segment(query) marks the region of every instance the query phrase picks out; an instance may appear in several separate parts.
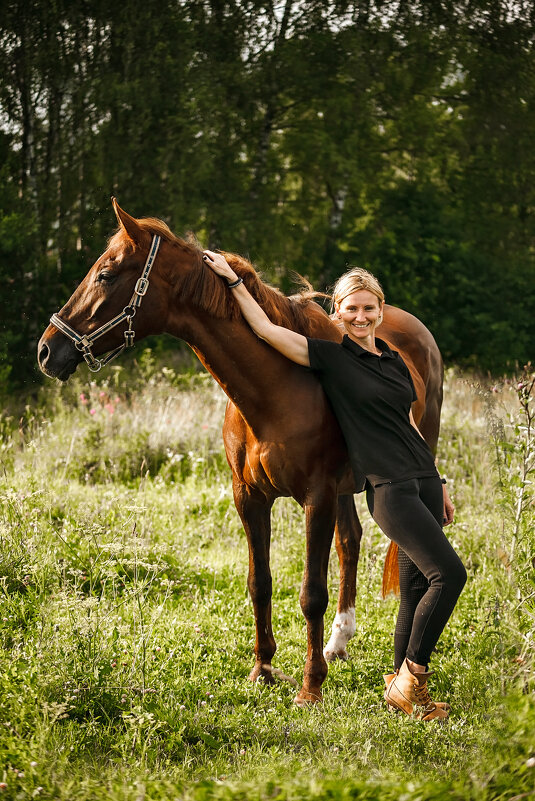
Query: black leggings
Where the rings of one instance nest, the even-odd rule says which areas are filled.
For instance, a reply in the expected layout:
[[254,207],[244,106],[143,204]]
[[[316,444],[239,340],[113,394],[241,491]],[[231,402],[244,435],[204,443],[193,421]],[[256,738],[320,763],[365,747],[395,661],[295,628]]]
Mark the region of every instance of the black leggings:
[[368,484],[367,497],[368,507],[373,518],[385,534],[399,546],[399,567],[401,602],[395,630],[395,668],[399,669],[406,657],[418,664],[427,665],[431,654],[454,608],[466,580],[465,568],[443,532],[443,498],[442,485],[438,477],[424,477],[405,481],[382,484],[373,488]]

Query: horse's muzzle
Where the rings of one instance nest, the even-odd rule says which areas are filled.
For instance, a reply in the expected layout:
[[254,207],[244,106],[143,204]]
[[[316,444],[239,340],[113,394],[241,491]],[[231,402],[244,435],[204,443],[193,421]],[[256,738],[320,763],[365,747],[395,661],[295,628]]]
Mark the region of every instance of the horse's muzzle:
[[81,354],[67,338],[59,332],[52,335],[48,335],[46,330],[38,343],[37,352],[37,358],[39,367],[44,374],[52,378],[57,378],[62,381],[66,381],[75,371],[82,358]]

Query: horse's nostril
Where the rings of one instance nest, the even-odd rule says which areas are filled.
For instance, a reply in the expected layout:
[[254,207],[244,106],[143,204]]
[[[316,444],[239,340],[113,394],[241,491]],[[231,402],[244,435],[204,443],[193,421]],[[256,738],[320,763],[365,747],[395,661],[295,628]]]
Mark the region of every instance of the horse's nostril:
[[40,348],[39,350],[38,359],[40,365],[44,365],[49,355],[49,348],[47,344],[43,343]]

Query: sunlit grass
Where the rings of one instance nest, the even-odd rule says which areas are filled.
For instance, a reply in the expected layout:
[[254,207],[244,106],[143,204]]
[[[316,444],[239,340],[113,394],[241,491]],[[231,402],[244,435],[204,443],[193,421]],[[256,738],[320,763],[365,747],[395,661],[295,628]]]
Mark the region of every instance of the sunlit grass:
[[[356,500],[365,529],[358,575],[357,633],[349,645],[350,661],[330,666],[323,705],[304,711],[293,706],[294,686],[282,682],[273,687],[248,683],[254,639],[252,608],[246,590],[247,546],[232,500],[230,476],[220,438],[225,399],[221,391],[201,373],[185,376],[159,370],[149,359],[138,374],[118,370],[93,385],[78,379],[65,386],[50,385],[16,428],[4,423],[0,532],[1,753],[0,782],[6,785],[4,797],[73,799],[210,798],[454,798],[495,799],[531,791],[535,775],[531,763],[534,725],[533,668],[534,623],[527,586],[533,581],[533,507],[526,510],[511,563],[511,526],[498,482],[491,428],[498,419],[509,433],[518,409],[514,388],[499,385],[494,393],[466,377],[448,374],[439,467],[448,478],[457,508],[456,521],[448,533],[469,569],[469,582],[437,649],[433,694],[454,704],[446,726],[423,726],[387,713],[382,698],[382,674],[391,667],[396,600],[379,598],[382,567],[388,543],[368,515],[361,497]],[[298,600],[304,554],[303,511],[291,500],[279,499],[273,511],[273,618],[278,650],[273,664],[300,682],[306,653],[306,631]],[[335,612],[338,567],[334,556],[329,569],[329,627]],[[519,454],[514,449],[504,477],[515,474]]]

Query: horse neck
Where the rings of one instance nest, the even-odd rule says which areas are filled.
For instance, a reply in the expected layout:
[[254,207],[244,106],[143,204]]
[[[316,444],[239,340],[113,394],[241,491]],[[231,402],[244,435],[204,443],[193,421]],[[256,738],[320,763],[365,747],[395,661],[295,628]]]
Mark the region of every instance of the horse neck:
[[233,320],[211,317],[199,309],[182,307],[169,319],[167,332],[184,340],[191,346],[202,363],[237,407],[252,429],[259,431],[266,420],[266,412],[276,404],[279,393],[275,392],[279,377],[290,372],[294,366],[276,351],[259,339],[241,317]]

